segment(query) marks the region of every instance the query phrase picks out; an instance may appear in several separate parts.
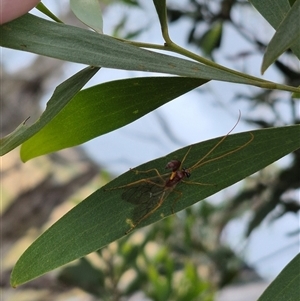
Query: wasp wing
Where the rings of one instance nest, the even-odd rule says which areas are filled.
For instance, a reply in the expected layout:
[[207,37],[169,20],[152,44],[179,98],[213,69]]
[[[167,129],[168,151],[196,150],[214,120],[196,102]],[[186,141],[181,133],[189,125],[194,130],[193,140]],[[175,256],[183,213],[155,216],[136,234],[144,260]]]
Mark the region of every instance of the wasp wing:
[[137,183],[131,185],[125,188],[122,194],[122,199],[132,204],[136,205],[133,211],[132,220],[134,224],[144,219],[150,213],[154,212],[159,206],[167,196],[169,193],[168,189],[165,187],[165,183],[169,176],[165,176],[163,177],[155,177],[143,180]]

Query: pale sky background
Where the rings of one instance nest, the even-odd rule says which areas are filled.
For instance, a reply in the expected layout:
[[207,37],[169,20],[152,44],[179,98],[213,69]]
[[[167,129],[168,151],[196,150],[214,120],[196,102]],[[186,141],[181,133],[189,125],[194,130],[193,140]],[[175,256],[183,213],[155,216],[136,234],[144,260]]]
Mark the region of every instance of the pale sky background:
[[[230,103],[235,91],[242,91],[250,95],[259,88],[219,82],[211,82],[200,88],[201,93],[193,91],[183,96],[134,122],[120,129],[97,138],[83,145],[88,153],[102,166],[116,176],[142,163],[165,155],[183,146],[224,135],[230,130],[237,120],[239,109],[246,116],[265,116],[268,112],[263,110],[254,110],[249,113],[246,102]],[[250,217],[246,216],[241,219],[232,221],[224,233],[224,239],[236,250],[243,253],[248,264],[253,264],[262,277],[272,281],[282,269],[299,251],[299,237],[288,238],[286,234],[299,228],[299,215],[288,214],[273,223],[266,221],[253,232],[247,243],[246,252],[243,234],[246,228],[245,223]],[[104,16],[104,33],[109,34],[125,13],[129,13],[127,28],[134,30],[139,29],[144,23],[149,29],[136,39],[140,41],[155,43],[159,44],[163,43],[155,10],[151,1],[142,1],[144,9],[127,9],[117,4],[106,10]],[[256,55],[246,62],[242,60],[233,63],[225,58],[229,56],[233,56],[243,50],[249,50],[250,46],[231,28],[226,27],[222,54],[216,53],[215,58],[218,63],[260,77],[260,66],[262,58]],[[260,32],[260,37],[263,41],[268,42],[274,30],[254,11],[246,9],[233,14],[234,18],[248,28],[264,28]],[[89,82],[88,86],[131,76],[150,76],[155,74],[114,70],[103,69]],[[196,48],[186,44],[186,35],[191,26],[189,20],[183,19],[170,26],[170,36],[176,43],[197,53]],[[34,55],[3,49],[3,59],[9,70],[15,70],[29,62]],[[179,143],[174,142],[170,137],[166,136],[160,126],[157,115],[166,121],[171,128]],[[223,198],[233,194],[233,189],[238,189],[239,183],[209,198],[210,202],[219,202]],[[67,78],[84,67],[82,65],[69,63],[65,68],[64,73]],[[271,67],[265,74],[263,78],[277,82],[282,82],[281,76]],[[240,132],[255,129],[240,121],[234,132]],[[56,1],[44,0],[44,4],[56,13],[58,6]],[[284,158],[276,164],[285,164],[289,163],[289,158]],[[174,0],[167,3],[180,4],[187,1]],[[287,113],[287,122],[289,119],[287,108],[284,104],[279,104]],[[276,250],[280,250],[286,246],[291,246],[286,250],[275,254]],[[68,1],[58,1],[61,6],[68,5]],[[43,99],[46,103],[53,91]],[[279,91],[278,95],[285,93]]]

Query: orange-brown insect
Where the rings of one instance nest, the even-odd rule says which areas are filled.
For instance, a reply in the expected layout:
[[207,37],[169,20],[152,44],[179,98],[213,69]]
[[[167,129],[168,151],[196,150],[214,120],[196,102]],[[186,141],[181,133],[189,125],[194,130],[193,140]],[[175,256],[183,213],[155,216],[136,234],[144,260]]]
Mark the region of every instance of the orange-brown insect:
[[182,166],[192,147],[192,145],[188,150],[181,161],[177,160],[172,160],[166,164],[166,168],[172,171],[168,173],[162,174],[155,168],[144,171],[133,171],[137,174],[145,174],[154,173],[157,175],[150,177],[141,179],[125,185],[109,189],[107,190],[123,189],[122,198],[126,201],[135,205],[132,218],[127,220],[131,228],[125,232],[126,235],[136,228],[139,224],[150,216],[161,206],[172,191],[176,192],[178,196],[174,202],[181,196],[181,192],[174,189],[180,182],[197,185],[213,185],[215,184],[202,183],[189,181],[185,181],[185,179],[190,177],[193,171],[203,165],[217,160],[234,153],[242,149],[252,142],[254,138],[253,134],[250,132],[250,139],[242,145],[224,154],[214,158],[204,161],[227,137],[232,132],[239,122],[240,116],[239,119],[231,130],[212,148],[198,161],[195,164],[188,168],[183,168]]

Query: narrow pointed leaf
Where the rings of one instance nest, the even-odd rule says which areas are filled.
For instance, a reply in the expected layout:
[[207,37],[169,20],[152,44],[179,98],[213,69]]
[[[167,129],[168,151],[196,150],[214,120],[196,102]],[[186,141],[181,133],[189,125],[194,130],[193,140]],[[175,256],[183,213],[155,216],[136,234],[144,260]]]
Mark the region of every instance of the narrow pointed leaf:
[[249,1],[256,9],[270,24],[274,29],[277,29],[284,17],[286,15],[290,8],[288,1],[284,0],[263,0],[265,1],[257,0],[251,0]]
[[[125,221],[131,218],[136,205],[123,200],[121,196],[125,189],[109,189],[129,184],[143,177],[151,177],[150,173],[141,173],[137,175],[132,171],[128,171],[92,194],[64,216],[36,240],[23,254],[14,267],[11,278],[11,283],[14,287],[31,280],[47,272],[92,252],[123,236],[130,226]],[[175,190],[169,193],[162,206],[140,224],[137,228],[150,224],[185,208],[231,185],[256,172],[300,147],[300,125],[252,131],[228,136],[205,160],[209,160],[223,155],[243,145],[253,139],[250,143],[240,150],[214,161],[209,162],[194,170],[190,178],[185,181],[189,181],[212,184],[207,186],[179,183]],[[190,167],[203,157],[221,139],[218,138],[193,145],[184,163],[185,167]],[[186,147],[164,157],[151,161],[136,168],[141,171],[156,168],[159,172],[164,173],[166,163],[173,159],[181,160],[190,147]]]
[[98,85],[84,90],[79,93],[44,127],[39,132],[24,143],[21,148],[21,157],[23,161],[45,154],[81,144],[91,139],[119,128],[139,118],[171,100],[207,82],[206,80],[178,77],[148,77],[146,78],[137,78],[114,81]]
[[36,9],[37,9],[53,20],[59,23],[64,23],[56,16],[41,2],[37,4]]
[[21,144],[38,132],[52,120],[64,107],[81,89],[93,76],[100,68],[95,68],[87,67],[68,79],[57,87],[48,103],[45,112],[41,116],[35,123],[28,127],[24,122],[14,131],[0,140],[0,154],[1,156],[7,153]]
[[300,295],[300,253],[294,257],[269,286],[266,290],[257,301],[280,301],[284,300],[287,301],[291,301],[298,300]]
[[229,82],[241,83],[259,86],[264,84],[271,88],[278,88],[290,91],[296,92],[300,89],[277,84],[254,77],[249,78],[246,76],[236,74],[187,60],[145,50],[117,40],[108,36],[64,24],[60,24],[45,20],[29,14],[26,14],[20,18],[4,25],[0,26],[0,46],[34,53],[68,61],[96,66],[120,69],[163,73],[210,80],[212,79]]
[[167,21],[166,1],[167,0],[153,0],[156,10],[156,11],[158,15],[162,30],[162,32],[167,32],[168,28]]
[[94,30],[99,33],[103,33],[103,25],[102,14],[99,0],[70,0],[70,6],[73,12],[79,20]]
[[267,68],[284,52],[293,45],[298,48],[300,48],[300,20],[299,22],[300,14],[300,0],[297,0],[294,4],[290,9],[288,14],[285,17],[277,29],[266,50],[264,56],[261,71],[263,74]]
[[[250,0],[251,3],[258,11],[270,24],[274,29],[277,29],[280,25],[282,21],[288,13],[289,12],[291,7],[290,6],[289,1],[283,0],[263,0],[265,1],[257,0]],[[300,59],[300,46],[296,41],[291,47],[292,50],[295,55]],[[300,23],[296,20],[296,24]]]

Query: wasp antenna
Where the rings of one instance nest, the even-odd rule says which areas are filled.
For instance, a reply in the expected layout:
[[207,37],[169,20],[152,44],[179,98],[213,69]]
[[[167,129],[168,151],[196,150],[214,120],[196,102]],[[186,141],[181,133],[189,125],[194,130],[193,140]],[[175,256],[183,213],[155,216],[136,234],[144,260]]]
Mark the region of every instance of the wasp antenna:
[[207,154],[206,152],[206,155],[202,157],[200,161],[199,161],[190,168],[190,170],[192,170],[200,166],[201,164],[204,160],[205,159],[226,139],[231,132],[235,129],[239,122],[241,117],[241,112],[239,109],[239,116],[237,121],[230,131],[224,136],[222,138]]
[[191,145],[188,150],[184,156],[181,162],[181,166],[180,166],[182,169],[182,166],[191,149],[192,147]]

